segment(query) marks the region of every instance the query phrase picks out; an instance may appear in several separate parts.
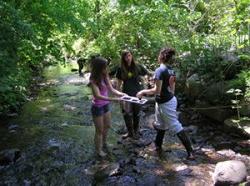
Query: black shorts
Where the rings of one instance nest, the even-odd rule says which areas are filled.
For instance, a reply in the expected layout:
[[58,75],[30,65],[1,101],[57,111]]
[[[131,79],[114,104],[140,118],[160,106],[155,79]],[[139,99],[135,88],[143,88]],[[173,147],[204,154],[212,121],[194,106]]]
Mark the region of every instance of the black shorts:
[[110,107],[109,104],[106,104],[106,105],[99,107],[92,105],[91,110],[92,116],[97,117],[102,115],[110,111]]

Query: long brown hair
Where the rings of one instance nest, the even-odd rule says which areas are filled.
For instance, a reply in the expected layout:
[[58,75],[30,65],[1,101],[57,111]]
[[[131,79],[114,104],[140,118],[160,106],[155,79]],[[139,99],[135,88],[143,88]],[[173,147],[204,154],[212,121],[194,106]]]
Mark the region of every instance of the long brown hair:
[[160,58],[163,63],[169,63],[171,66],[173,56],[174,56],[176,52],[175,53],[175,49],[171,48],[162,48],[160,52]]
[[94,81],[94,83],[96,83],[99,88],[103,79],[106,84],[106,82],[108,77],[108,73],[106,72],[104,75],[103,70],[107,68],[107,64],[108,64],[106,59],[101,57],[96,57],[91,60],[91,71],[90,80]]
[[[130,71],[134,74],[135,78],[137,76],[139,72],[138,73],[138,68],[134,60],[133,54],[129,51],[128,50],[124,50],[123,52],[122,50],[121,57],[121,75],[122,79],[128,79],[128,72]],[[126,59],[126,55],[130,53],[132,56],[131,66],[128,66]]]

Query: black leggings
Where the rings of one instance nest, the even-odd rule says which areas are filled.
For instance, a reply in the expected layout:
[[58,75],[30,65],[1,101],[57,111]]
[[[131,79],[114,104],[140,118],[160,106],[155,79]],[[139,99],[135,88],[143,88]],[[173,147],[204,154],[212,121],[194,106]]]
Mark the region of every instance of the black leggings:
[[155,139],[155,143],[157,147],[161,148],[163,141],[165,133],[165,130],[157,129],[155,130],[157,130],[157,134]]
[[125,123],[129,133],[137,133],[139,129],[139,124],[140,118],[139,114],[141,109],[141,106],[139,104],[131,103],[130,102],[131,106],[130,104],[130,109],[129,111],[125,111],[123,108],[122,110],[124,117]]
[[[189,139],[184,130],[181,130],[181,131],[177,133],[177,135],[180,140],[184,146],[189,156],[193,151],[193,150],[190,139]],[[157,134],[155,140],[155,145],[159,148],[161,148],[163,141],[165,133],[165,130],[157,129],[155,130],[157,130]]]

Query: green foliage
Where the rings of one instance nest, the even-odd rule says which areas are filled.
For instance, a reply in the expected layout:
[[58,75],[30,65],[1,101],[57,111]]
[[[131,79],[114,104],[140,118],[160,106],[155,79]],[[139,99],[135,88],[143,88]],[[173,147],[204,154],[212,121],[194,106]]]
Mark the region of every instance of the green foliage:
[[56,62],[61,60],[63,56],[63,51],[72,51],[71,46],[76,36],[75,35],[81,35],[84,30],[82,24],[82,19],[88,15],[88,11],[83,11],[89,7],[87,1],[69,1],[71,0],[58,1],[40,0],[35,2],[28,0],[22,1],[0,1],[0,8],[0,81],[1,85],[0,90],[0,114],[9,112],[11,110],[16,110],[25,99],[28,93],[27,89],[34,75],[38,75],[48,59],[52,59]]
[[[65,56],[77,56],[88,57],[93,53],[99,53],[104,56],[112,58],[112,66],[120,63],[120,54],[123,49],[130,49],[138,62],[142,63],[152,70],[157,66],[157,56],[161,47],[166,46],[175,48],[178,53],[176,58],[180,63],[181,73],[185,78],[187,73],[197,73],[206,84],[235,78],[244,69],[249,67],[249,44],[250,5],[248,0],[230,0],[224,1],[212,0],[208,1],[202,0],[104,0],[40,0],[34,1],[28,0],[18,1],[11,0],[0,2],[0,76],[1,80],[0,97],[0,113],[7,112],[11,109],[18,107],[19,103],[23,101],[28,93],[28,86],[34,74],[38,74],[46,64],[62,62]],[[238,58],[235,63],[224,57],[229,51]],[[247,90],[244,86],[242,90]]]
[[239,97],[243,95],[241,90],[239,89],[231,89],[227,91],[228,94],[232,94],[236,97],[232,100],[231,101],[233,105],[232,108],[237,110],[237,120],[235,121],[238,125],[238,127],[240,127],[241,129],[240,123],[239,125],[241,119],[240,113],[240,109],[242,108],[240,105],[240,101]]

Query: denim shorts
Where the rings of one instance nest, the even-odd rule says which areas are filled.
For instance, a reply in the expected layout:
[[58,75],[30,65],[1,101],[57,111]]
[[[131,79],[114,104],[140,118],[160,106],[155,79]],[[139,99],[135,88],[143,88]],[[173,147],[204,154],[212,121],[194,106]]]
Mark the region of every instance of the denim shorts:
[[92,116],[96,116],[94,117],[100,116],[110,111],[110,107],[109,104],[106,104],[106,105],[99,107],[98,107],[94,105],[92,105],[91,110]]

